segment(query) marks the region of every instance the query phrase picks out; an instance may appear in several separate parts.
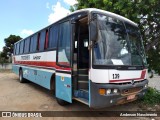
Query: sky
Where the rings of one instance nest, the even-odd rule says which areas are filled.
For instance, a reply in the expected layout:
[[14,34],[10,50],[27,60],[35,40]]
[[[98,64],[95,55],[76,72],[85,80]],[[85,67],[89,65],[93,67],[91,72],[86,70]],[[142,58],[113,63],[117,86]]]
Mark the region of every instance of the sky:
[[67,16],[70,12],[69,10],[70,6],[75,4],[76,2],[77,4],[76,0],[1,0],[0,3],[0,51],[2,51],[4,45],[4,39],[8,37],[12,34],[13,35],[18,35],[23,38],[24,38],[43,28],[60,19],[63,17]]

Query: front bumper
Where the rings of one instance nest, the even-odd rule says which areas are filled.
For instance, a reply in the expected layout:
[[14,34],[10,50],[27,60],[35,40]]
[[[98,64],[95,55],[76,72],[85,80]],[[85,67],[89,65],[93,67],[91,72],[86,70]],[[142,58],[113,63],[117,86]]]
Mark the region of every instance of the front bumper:
[[[130,83],[131,84],[102,84],[92,83],[94,82],[90,81],[90,89],[89,102],[90,100],[89,104],[91,108],[102,108],[111,106],[119,104],[122,104],[133,101],[140,98],[144,96],[147,90],[147,87],[144,86],[149,83],[147,79],[144,80],[136,83],[134,85]],[[119,92],[115,94],[105,95],[100,95],[99,93],[99,89],[101,88],[111,89],[115,88],[113,89],[118,89],[119,91]],[[127,100],[127,97],[130,95],[135,95],[135,98],[130,100]],[[127,93],[126,91],[127,89]]]

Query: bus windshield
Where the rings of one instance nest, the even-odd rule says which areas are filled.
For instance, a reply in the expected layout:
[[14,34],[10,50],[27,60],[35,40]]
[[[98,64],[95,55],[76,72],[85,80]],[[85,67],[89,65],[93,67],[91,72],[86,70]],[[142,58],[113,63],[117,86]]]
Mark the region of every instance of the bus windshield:
[[121,21],[118,19],[111,17],[99,14],[97,14],[97,18],[96,22],[98,31],[97,41],[94,46],[93,54],[94,54],[93,64],[96,65],[125,65],[132,66],[130,65],[139,66],[145,66],[146,64],[146,60],[145,56],[144,49],[140,33],[138,27],[135,26],[126,22],[126,23]]

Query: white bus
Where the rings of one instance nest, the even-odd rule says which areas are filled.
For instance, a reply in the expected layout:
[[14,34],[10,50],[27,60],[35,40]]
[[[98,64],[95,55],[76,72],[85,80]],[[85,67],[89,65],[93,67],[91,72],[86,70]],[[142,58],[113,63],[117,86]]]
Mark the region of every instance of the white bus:
[[54,90],[57,101],[60,105],[65,105],[68,103],[72,103],[73,99],[81,102],[92,108],[100,108],[120,104],[122,104],[133,101],[144,96],[146,92],[148,83],[147,77],[146,59],[142,39],[137,24],[128,19],[116,14],[98,9],[89,8],[76,11],[62,19],[24,39],[19,41],[14,44],[13,66],[13,70],[19,77],[19,81],[22,83],[28,80],[37,84],[50,90]]

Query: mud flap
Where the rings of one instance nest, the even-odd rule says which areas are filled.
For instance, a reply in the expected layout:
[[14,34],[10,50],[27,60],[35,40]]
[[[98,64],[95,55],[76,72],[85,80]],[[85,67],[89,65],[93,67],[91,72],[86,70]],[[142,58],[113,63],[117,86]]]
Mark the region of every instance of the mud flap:
[[72,82],[71,75],[70,74],[60,73],[56,73],[56,97],[63,100],[68,102],[71,103],[72,103]]

